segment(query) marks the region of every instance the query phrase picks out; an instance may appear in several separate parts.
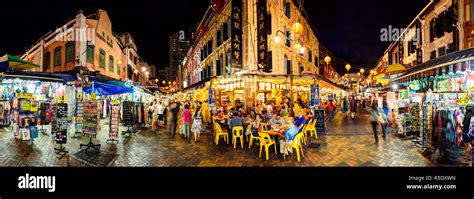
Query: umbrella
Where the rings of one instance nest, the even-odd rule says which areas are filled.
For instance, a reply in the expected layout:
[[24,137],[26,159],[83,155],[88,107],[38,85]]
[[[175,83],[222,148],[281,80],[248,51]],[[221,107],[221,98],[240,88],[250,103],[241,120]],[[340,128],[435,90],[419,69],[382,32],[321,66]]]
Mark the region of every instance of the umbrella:
[[0,70],[5,71],[8,69],[15,70],[30,70],[35,68],[39,68],[41,66],[23,60],[11,55],[7,54],[2,57],[0,57]]
[[389,75],[393,75],[402,73],[406,71],[407,69],[406,67],[400,64],[395,64],[388,66],[383,72],[384,74]]

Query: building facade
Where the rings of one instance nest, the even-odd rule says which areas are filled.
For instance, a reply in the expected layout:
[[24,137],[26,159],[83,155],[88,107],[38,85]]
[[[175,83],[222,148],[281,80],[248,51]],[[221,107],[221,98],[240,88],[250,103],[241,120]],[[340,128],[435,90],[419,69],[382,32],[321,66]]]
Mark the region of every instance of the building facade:
[[[319,42],[315,34],[315,28],[307,19],[306,13],[297,0],[216,0],[206,11],[192,39],[183,64],[181,85],[184,91],[197,88],[212,87],[217,84],[218,94],[226,93],[228,101],[241,100],[245,99],[250,104],[256,102],[260,91],[264,93],[265,99],[274,98],[276,94],[269,94],[270,90],[257,85],[269,85],[273,87],[284,84],[286,89],[291,90],[289,85],[305,85],[309,86],[308,82],[312,82],[312,76],[303,80],[303,74],[319,74]],[[302,77],[292,78],[299,75]]]
[[[391,43],[377,63],[376,62],[375,68],[379,73],[389,66],[395,64],[400,64],[408,68],[410,68],[451,53],[472,47],[472,39],[474,35],[472,31],[472,25],[473,21],[471,15],[474,11],[471,5],[472,0],[432,0],[425,7],[405,29],[397,40]],[[393,33],[389,27],[388,34]]]
[[170,71],[170,75],[168,80],[175,81],[181,80],[177,73],[181,73],[180,69],[184,59],[186,56],[186,52],[188,48],[190,43],[188,33],[187,35],[185,31],[180,31],[178,32],[173,34],[169,36],[170,48],[169,46],[170,53],[169,57],[170,57],[169,63]]
[[142,65],[139,58],[136,45],[130,33],[119,34],[115,34],[112,29],[112,23],[106,11],[99,9],[96,13],[86,16],[80,10],[75,18],[56,30],[48,33],[22,55],[21,58],[39,65],[41,67],[36,71],[58,73],[63,73],[74,72],[78,66],[83,66],[99,75],[120,81],[134,80],[145,86],[145,77],[132,78],[134,71],[138,70]]

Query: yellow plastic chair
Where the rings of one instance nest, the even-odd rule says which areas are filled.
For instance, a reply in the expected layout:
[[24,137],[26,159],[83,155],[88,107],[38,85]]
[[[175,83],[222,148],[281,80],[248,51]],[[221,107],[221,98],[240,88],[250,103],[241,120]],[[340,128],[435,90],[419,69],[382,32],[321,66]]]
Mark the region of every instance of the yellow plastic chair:
[[305,130],[304,131],[306,135],[307,131],[311,132],[310,133],[310,136],[313,136],[314,135],[316,139],[318,139],[318,135],[317,134],[315,125],[316,123],[316,119],[313,119],[313,120],[309,122]]
[[236,147],[237,138],[240,138],[241,147],[244,148],[243,145],[243,137],[244,131],[242,126],[237,126],[232,128],[233,138],[232,142],[234,145],[234,150]]
[[261,155],[263,147],[265,147],[266,153],[266,160],[269,160],[269,148],[272,144],[273,145],[275,150],[275,154],[277,154],[276,143],[273,139],[271,139],[270,135],[265,133],[259,133],[260,139],[260,149],[259,158],[261,158]]
[[303,149],[301,144],[304,134],[302,133],[297,133],[299,134],[295,135],[294,139],[291,144],[285,144],[284,148],[285,150],[284,156],[284,160],[286,160],[286,153],[287,149],[290,149],[290,152],[293,153],[293,149],[297,150],[296,151],[298,163],[299,162],[301,161],[300,154],[301,151],[301,154],[304,158],[304,154]]
[[249,147],[250,149],[253,144],[253,141],[256,140],[260,141],[260,137],[253,136],[252,131],[252,125],[249,125],[248,128],[249,132],[251,132],[249,136],[251,137],[248,137],[247,135],[247,139],[249,142]]
[[214,122],[215,132],[215,142],[217,146],[219,142],[219,138],[222,136],[224,140],[225,141],[226,141],[228,145],[229,143],[228,133],[223,131],[219,124],[218,124]]
[[312,119],[310,120],[309,121],[307,125],[306,123],[304,127],[303,128],[302,133],[304,134],[303,139],[304,140],[302,140],[305,145],[307,144],[307,136],[308,138],[307,134],[308,130],[309,132],[308,127],[310,127],[313,121],[313,119]]

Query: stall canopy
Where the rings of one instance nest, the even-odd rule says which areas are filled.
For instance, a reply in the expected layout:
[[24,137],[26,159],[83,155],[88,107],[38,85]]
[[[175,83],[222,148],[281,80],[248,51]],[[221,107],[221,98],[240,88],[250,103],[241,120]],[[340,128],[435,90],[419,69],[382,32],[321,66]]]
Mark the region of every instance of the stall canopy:
[[389,66],[383,71],[383,75],[384,74],[388,76],[398,74],[400,74],[406,71],[407,69],[406,67],[400,64],[394,64]]
[[35,68],[39,68],[40,66],[20,59],[14,56],[7,54],[1,57],[0,58],[0,71],[3,72],[10,70],[30,70]]
[[17,78],[29,80],[36,80],[50,82],[58,82],[65,83],[64,79],[58,75],[56,74],[54,75],[50,73],[33,72],[15,71],[8,71],[4,73],[3,74],[2,76],[7,79],[12,79]]
[[88,88],[84,88],[84,92],[87,93],[91,93],[93,92],[101,96],[114,95],[129,93],[133,93],[134,91],[133,87],[132,86],[120,81],[114,80],[108,80],[101,78],[97,78],[95,77],[90,79],[91,83],[92,81],[94,85]]

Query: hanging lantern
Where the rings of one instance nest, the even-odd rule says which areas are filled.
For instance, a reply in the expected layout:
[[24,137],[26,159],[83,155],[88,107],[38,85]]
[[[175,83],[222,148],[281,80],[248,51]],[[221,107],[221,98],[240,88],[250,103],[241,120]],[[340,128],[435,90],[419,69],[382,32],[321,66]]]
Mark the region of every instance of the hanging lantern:
[[348,72],[351,68],[351,65],[347,64],[345,67]]
[[294,23],[292,27],[292,31],[297,34],[302,33],[303,29],[303,28],[302,24],[301,24],[297,22],[295,23]]

